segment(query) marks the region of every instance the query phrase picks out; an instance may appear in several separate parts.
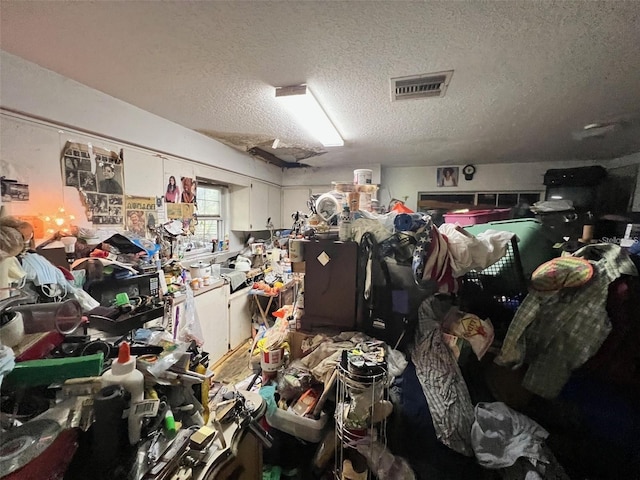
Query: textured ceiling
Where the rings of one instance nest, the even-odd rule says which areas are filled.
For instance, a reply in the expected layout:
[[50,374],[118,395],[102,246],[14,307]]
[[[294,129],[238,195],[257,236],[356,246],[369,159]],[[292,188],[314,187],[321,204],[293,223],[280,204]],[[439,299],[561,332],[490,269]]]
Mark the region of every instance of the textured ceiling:
[[[640,151],[640,2],[608,1],[521,2],[287,1],[162,1],[116,1],[46,2],[1,0],[0,7],[2,49],[151,112],[244,149],[269,146],[277,137],[287,149],[277,153],[287,161],[323,151],[275,103],[274,87],[308,83],[346,140],[344,147],[326,149],[326,153],[303,160],[309,165],[424,165],[611,158]],[[444,98],[390,102],[389,78],[452,69],[454,74]],[[605,137],[576,141],[573,134],[588,123],[625,120]]]

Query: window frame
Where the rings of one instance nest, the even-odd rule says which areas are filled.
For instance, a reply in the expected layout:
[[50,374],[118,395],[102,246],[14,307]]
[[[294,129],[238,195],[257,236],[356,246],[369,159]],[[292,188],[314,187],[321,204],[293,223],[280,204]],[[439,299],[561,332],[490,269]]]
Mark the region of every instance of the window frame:
[[[211,180],[197,177],[196,202],[196,208],[195,215],[196,223],[193,237],[198,240],[210,242],[214,239],[221,241],[228,233],[227,229],[228,225],[228,207],[229,189],[228,185],[217,183]],[[202,199],[197,197],[206,189],[211,190],[218,190],[220,201],[219,215],[202,213],[199,204],[202,203]],[[206,235],[206,232],[199,232],[199,226],[203,222],[217,222],[216,231],[217,229],[217,237],[207,238],[211,235]]]

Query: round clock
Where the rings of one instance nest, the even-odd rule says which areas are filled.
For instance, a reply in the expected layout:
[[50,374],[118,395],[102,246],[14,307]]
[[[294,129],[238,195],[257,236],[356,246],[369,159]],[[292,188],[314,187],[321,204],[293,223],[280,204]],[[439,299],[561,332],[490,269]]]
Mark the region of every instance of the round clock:
[[466,180],[472,180],[476,170],[475,166],[469,164],[465,166],[464,166],[462,170]]

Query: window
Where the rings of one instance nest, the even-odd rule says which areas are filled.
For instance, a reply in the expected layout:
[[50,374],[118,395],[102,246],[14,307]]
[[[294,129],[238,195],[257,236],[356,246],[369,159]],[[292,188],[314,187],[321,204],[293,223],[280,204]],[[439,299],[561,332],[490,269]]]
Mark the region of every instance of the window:
[[527,203],[530,205],[540,200],[540,192],[490,192],[468,193],[443,194],[435,193],[426,193],[418,192],[418,207],[420,211],[426,211],[434,209],[445,209],[468,208],[474,207],[479,208],[508,208],[513,207],[521,203]]
[[219,240],[223,239],[225,232],[223,222],[224,202],[226,191],[226,187],[209,183],[198,178],[198,183],[196,192],[197,210],[197,223],[194,235],[197,238],[206,242],[210,242],[214,239]]

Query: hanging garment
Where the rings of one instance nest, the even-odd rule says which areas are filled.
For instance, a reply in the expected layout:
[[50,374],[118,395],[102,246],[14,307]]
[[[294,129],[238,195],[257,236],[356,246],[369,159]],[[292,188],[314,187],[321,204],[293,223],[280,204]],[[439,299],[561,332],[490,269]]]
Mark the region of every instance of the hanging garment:
[[626,252],[614,244],[588,245],[575,252],[573,256],[585,258],[592,263],[594,270],[593,278],[581,287],[548,292],[531,291],[519,307],[506,335],[501,351],[495,362],[501,365],[515,368],[528,363],[528,368],[522,384],[525,388],[545,398],[555,398],[560,392],[574,369],[578,368],[597,352],[611,331],[611,326],[606,309],[606,304],[609,284],[622,275],[637,275],[637,271]]

